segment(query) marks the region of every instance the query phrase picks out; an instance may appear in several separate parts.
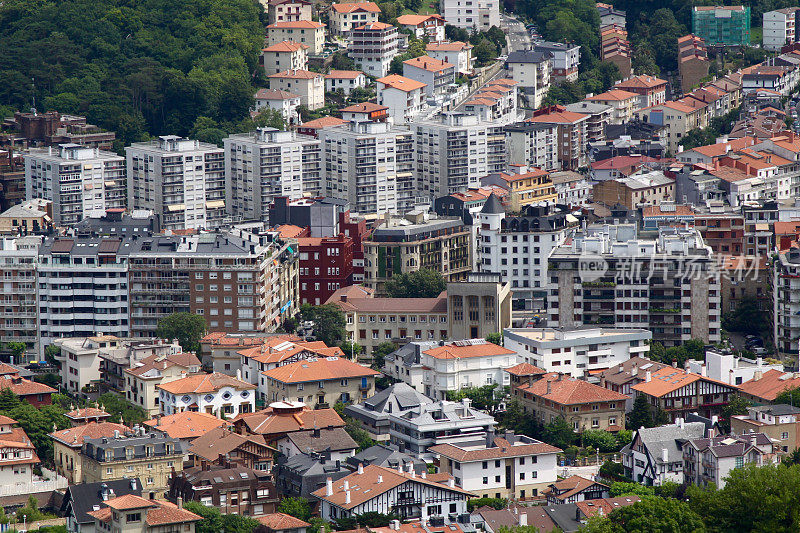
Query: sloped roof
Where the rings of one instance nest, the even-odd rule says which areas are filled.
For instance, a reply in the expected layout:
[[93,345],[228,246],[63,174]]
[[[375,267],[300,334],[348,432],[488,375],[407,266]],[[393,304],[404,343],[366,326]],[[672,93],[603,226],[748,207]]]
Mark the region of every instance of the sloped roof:
[[252,413],[238,415],[234,420],[243,424],[251,434],[264,435],[272,435],[313,429],[315,427],[344,427],[344,423],[334,409],[322,409],[312,410],[304,407],[300,412],[286,413],[277,413],[269,407],[263,410]]
[[502,205],[500,201],[494,193],[491,193],[487,199],[481,210],[481,213],[488,214],[502,214],[506,212]]
[[441,72],[447,69],[455,67],[453,65],[447,62],[433,58],[429,56],[420,56],[404,61],[402,64],[436,73],[437,72]]
[[429,43],[426,47],[426,51],[456,52],[473,48],[471,44],[459,41],[455,41],[449,42],[444,41],[440,42]]
[[385,77],[377,79],[376,81],[383,84],[387,88],[391,88],[398,89],[405,92],[410,92],[417,89],[420,89],[427,86],[427,84],[395,74],[391,74]]
[[612,89],[602,93],[585,98],[588,100],[597,101],[619,101],[638,98],[638,94],[619,89]]
[[[591,384],[586,381],[555,373],[548,373],[543,377],[529,385],[520,385],[518,389],[562,405],[570,405],[599,402],[627,401],[628,396]],[[548,383],[550,383],[550,392],[548,392]]]
[[262,524],[273,531],[278,531],[290,529],[306,528],[310,526],[310,524],[306,522],[287,514],[277,512],[255,518]]
[[331,116],[325,116],[304,123],[299,126],[302,128],[306,128],[317,129],[329,127],[333,127],[341,125],[347,122],[340,118]]
[[431,19],[440,20],[444,22],[444,18],[438,14],[419,15],[413,14],[408,14],[397,17],[398,24],[403,25],[409,25],[416,26],[425,22]]
[[325,357],[327,358],[309,359],[280,366],[274,369],[263,372],[266,377],[285,383],[296,383],[342,379],[347,378],[354,378],[381,375],[377,371],[346,359],[337,357]]
[[295,94],[288,91],[281,90],[277,89],[261,89],[255,94],[255,99],[260,100],[284,100],[297,99],[301,97]]
[[56,431],[49,434],[50,437],[70,447],[79,448],[82,446],[85,439],[90,438],[113,437],[115,430],[122,435],[129,431],[129,428],[121,424],[106,422],[90,422],[90,423],[74,427]]
[[661,397],[685,386],[700,380],[716,383],[735,390],[738,387],[729,384],[680,369],[668,366],[651,373],[651,380],[642,382],[632,387],[632,389],[654,397]]
[[297,21],[285,21],[277,22],[266,27],[268,29],[281,29],[285,28],[300,29],[320,29],[325,27],[325,25],[319,22],[314,21],[302,20]]
[[514,351],[481,339],[473,339],[470,344],[464,345],[459,345],[452,343],[441,346],[422,352],[436,359],[459,359],[477,357],[497,356],[504,355],[517,354]]
[[171,437],[179,439],[195,438],[205,434],[212,429],[228,424],[229,423],[210,414],[199,412],[184,411],[182,412],[163,416],[144,421],[144,423],[154,429],[165,433]]
[[307,49],[311,48],[307,45],[287,40],[267,47],[262,49],[263,52],[283,52],[290,53],[295,52],[302,49]]
[[753,379],[743,383],[738,387],[741,393],[760,398],[770,402],[775,401],[778,395],[787,390],[800,387],[800,377],[792,373],[785,373],[775,369],[771,369],[763,373],[761,378],[757,380]]
[[472,447],[466,449],[454,444],[442,444],[431,447],[429,451],[455,460],[459,462],[470,462],[504,458],[560,453],[562,450],[554,446],[532,439],[533,442],[517,444],[510,442],[502,437],[495,437],[493,447],[476,448]]
[[355,79],[360,76],[364,75],[363,71],[353,70],[332,70],[328,73],[324,75],[326,79]]
[[229,428],[220,426],[208,431],[191,442],[188,451],[209,461],[214,461],[218,459],[219,455],[224,455],[233,451],[248,442],[263,446],[268,447],[263,435],[242,435],[234,432]]
[[549,486],[565,491],[557,495],[552,495],[559,500],[565,500],[572,496],[581,492],[596,484],[604,487],[608,489],[608,485],[576,475],[574,475],[567,478],[559,480]]
[[701,438],[704,434],[706,430],[706,425],[702,422],[684,422],[682,427],[677,424],[673,424],[650,428],[641,428],[637,431],[637,435],[647,449],[649,454],[656,463],[663,463],[663,450],[666,449],[667,453],[668,462],[677,462],[681,460],[682,452],[679,442],[692,439]]
[[547,372],[544,370],[528,363],[521,363],[511,367],[504,370],[510,374],[518,376],[525,376],[546,374]]
[[364,2],[360,3],[346,3],[332,4],[331,9],[338,13],[351,13],[361,11],[376,13],[380,13],[381,11],[380,7],[374,2]]
[[215,372],[211,374],[198,374],[179,379],[163,384],[156,385],[156,387],[172,394],[183,394],[192,393],[199,394],[219,391],[224,387],[231,387],[237,390],[250,390],[258,388],[254,385],[224,374]]
[[320,77],[321,79],[322,74],[301,69],[294,69],[292,70],[287,70],[274,74],[270,75],[269,78],[296,79],[314,79]]

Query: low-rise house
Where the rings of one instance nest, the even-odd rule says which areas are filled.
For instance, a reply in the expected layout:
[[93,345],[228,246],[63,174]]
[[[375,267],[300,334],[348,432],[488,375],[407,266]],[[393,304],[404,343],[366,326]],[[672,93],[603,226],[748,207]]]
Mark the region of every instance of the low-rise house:
[[329,16],[330,20],[330,30],[333,35],[348,36],[351,30],[369,23],[378,22],[378,18],[381,11],[380,7],[374,2],[361,2],[359,3],[335,3],[330,6]]
[[276,111],[281,114],[287,125],[296,125],[299,121],[299,116],[297,109],[301,101],[300,96],[290,92],[276,89],[259,89],[255,96],[255,112],[259,113],[267,109],[271,109]]
[[290,433],[277,441],[276,447],[283,456],[290,458],[298,454],[315,455],[325,455],[327,459],[334,461],[345,461],[354,456],[358,445],[343,428],[315,428],[311,430]]
[[650,428],[641,428],[635,431],[632,442],[621,449],[622,461],[626,476],[638,483],[650,486],[659,486],[668,481],[680,484],[684,482],[684,474],[683,455],[680,443],[692,439],[704,437],[708,427],[702,422],[686,422],[680,418],[673,424]]
[[36,453],[35,446],[22,428],[14,427],[17,421],[5,416],[0,416],[0,485],[7,487],[17,487],[21,493],[30,492],[34,479],[34,468],[41,463]]
[[626,412],[631,412],[633,405],[633,392],[631,387],[645,380],[647,371],[654,372],[669,365],[662,363],[653,361],[645,357],[637,356],[620,363],[606,370],[599,374],[599,385],[613,391],[618,392],[628,397],[626,401]]
[[[346,406],[345,413],[359,421],[375,440],[384,441],[389,438],[390,414],[398,415],[427,403],[433,403],[432,399],[419,392],[413,386],[401,381],[379,392],[360,403]],[[394,358],[395,364],[389,363],[387,358],[387,367],[393,366],[397,367],[395,375],[399,374],[399,362]]]
[[299,95],[301,104],[305,106],[310,110],[316,110],[324,105],[324,78],[322,74],[300,69],[295,69],[291,70],[286,70],[269,76],[270,88],[289,92]]
[[773,369],[760,373],[755,373],[752,379],[741,384],[738,388],[738,395],[747,400],[757,405],[765,405],[774,404],[778,396],[785,391],[800,387],[800,375],[790,372],[788,373]]
[[317,21],[305,20],[300,20],[296,21],[279,21],[267,26],[267,47],[288,41],[308,46],[308,55],[320,55],[324,47],[324,37],[325,25]]
[[271,477],[268,473],[256,470],[229,462],[224,465],[214,465],[203,467],[192,467],[184,470],[180,473],[175,473],[170,477],[168,499],[173,502],[194,501],[206,506],[219,509],[222,514],[235,514],[254,517],[275,512],[279,498]]
[[474,58],[472,54],[473,47],[471,44],[459,41],[454,41],[450,42],[430,42],[426,47],[427,56],[455,65],[457,74],[469,75],[474,69]]
[[196,355],[190,352],[149,356],[124,371],[125,377],[124,390],[126,399],[131,402],[142,407],[149,415],[154,416],[161,413],[161,401],[159,393],[156,387],[199,372],[200,368],[200,362]]
[[363,102],[345,107],[340,110],[345,121],[356,122],[385,122],[388,117],[388,107],[369,102]]
[[81,451],[86,438],[110,438],[116,435],[123,435],[130,431],[125,425],[108,422],[88,422],[88,423],[70,428],[55,431],[49,435],[53,442],[53,460],[56,472],[67,479],[70,484],[77,484],[83,481],[82,463]]
[[165,531],[181,531],[187,533],[194,533],[196,525],[203,518],[169,502],[147,499],[131,494],[103,501],[99,509],[86,512],[93,517],[95,522],[94,527],[95,531],[124,531],[128,533],[159,533]]
[[425,84],[426,93],[430,97],[442,94],[448,86],[455,82],[455,65],[427,56],[420,56],[403,62],[403,76],[405,77]]
[[326,481],[326,486],[315,491],[312,495],[320,500],[320,516],[325,520],[353,517],[368,511],[375,511],[386,514],[395,513],[404,520],[418,518],[428,520],[443,519],[451,515],[459,515],[466,512],[466,501],[472,494],[454,486],[452,480],[447,484],[435,482],[427,479],[425,473],[417,477],[415,472],[404,473],[374,465],[369,465],[335,482]]
[[295,400],[315,406],[319,409],[326,409],[338,403],[358,403],[374,394],[375,379],[380,373],[369,368],[340,357],[324,357],[287,364],[263,373],[267,380],[267,395],[270,401]]
[[0,214],[0,234],[25,235],[31,233],[48,233],[53,230],[52,213],[52,201],[40,199],[33,199],[25,201],[21,204],[11,206]]
[[413,35],[419,39],[428,38],[428,42],[433,43],[437,43],[445,40],[445,34],[444,27],[446,23],[445,19],[439,14],[425,14],[421,15],[411,14],[407,14],[397,17],[397,22],[401,27],[412,31]]
[[614,88],[629,92],[638,94],[639,98],[638,109],[663,104],[666,100],[666,93],[667,81],[651,75],[637,75],[616,83]]
[[103,410],[95,407],[87,407],[83,408],[78,408],[63,414],[66,418],[70,419],[72,427],[82,426],[93,422],[101,423],[102,422],[107,422],[111,415]]
[[267,445],[263,435],[244,435],[234,432],[227,427],[218,427],[193,440],[188,447],[189,461],[194,467],[203,467],[214,464],[221,465],[226,458],[233,461],[238,465],[260,471],[271,471],[273,462],[272,458],[275,448]]
[[539,496],[541,492],[557,479],[556,471],[557,455],[563,450],[526,436],[509,432],[496,436],[490,430],[485,439],[456,443],[443,444],[432,447],[428,450],[438,456],[440,471],[453,475],[456,485],[480,497],[523,499]]
[[731,471],[749,464],[754,464],[759,466],[776,462],[772,440],[762,432],[738,436],[734,435],[723,435],[692,439],[682,443],[682,456],[684,464],[684,482],[699,485],[705,485],[712,483],[721,490],[725,487],[727,478]]
[[99,509],[102,503],[114,498],[130,494],[141,497],[143,487],[137,478],[132,478],[105,482],[70,484],[66,489],[61,505],[59,515],[65,517],[67,533],[96,533],[95,526],[95,519],[87,513]]
[[293,334],[285,334],[247,333],[235,334],[223,332],[210,332],[201,339],[201,359],[204,366],[212,368],[212,371],[232,376],[236,376],[237,371],[242,371],[244,376],[245,368],[241,367],[243,362],[239,351],[245,349],[272,343],[276,344],[283,341],[289,341],[294,342],[303,340]]
[[311,524],[287,514],[277,512],[257,517],[257,519],[266,529],[268,533],[306,533],[307,528],[311,527]]
[[624,429],[625,413],[625,403],[627,396],[560,373],[549,373],[539,376],[532,376],[528,383],[522,383],[512,387],[512,397],[520,402],[525,413],[529,413],[544,424],[550,423],[562,416],[574,431],[579,432],[589,429],[600,429],[613,432]]
[[14,374],[0,375],[0,391],[7,388],[22,400],[36,407],[51,405],[52,401],[51,396],[58,391],[48,385],[27,379]]
[[309,46],[301,43],[289,41],[283,41],[262,49],[262,59],[266,77],[282,71],[289,70],[306,69],[308,61],[308,52]]
[[752,406],[747,408],[748,413],[744,415],[734,415],[730,417],[731,434],[745,436],[756,433],[760,433],[769,437],[775,448],[775,452],[781,454],[790,453],[796,449],[800,443],[800,407],[783,404],[776,405]]
[[325,75],[325,90],[328,92],[334,92],[341,89],[345,95],[349,95],[355,88],[364,88],[366,85],[366,77],[363,72],[352,70],[332,70]]
[[661,171],[653,171],[643,174],[636,174],[629,177],[606,180],[595,184],[593,190],[593,198],[595,202],[611,207],[620,205],[630,210],[634,210],[646,205],[658,205],[664,202],[674,202],[675,180],[667,176]]
[[428,471],[427,464],[422,460],[389,447],[378,444],[365,449],[351,457],[346,459],[347,466],[354,471],[358,469],[358,465],[374,465],[396,470],[409,471],[409,467],[418,475]]
[[537,532],[548,533],[556,530],[557,526],[547,513],[547,509],[541,506],[529,507],[510,502],[508,508],[499,510],[492,507],[486,506],[475,509],[470,517],[470,524],[476,524],[481,529],[489,533],[499,533],[501,529],[531,526],[537,528]]
[[425,104],[426,87],[424,83],[394,74],[377,79],[377,104],[388,106],[390,115],[397,124],[404,124],[409,122],[423,111]]
[[159,390],[161,414],[170,415],[186,411],[207,413],[220,417],[234,417],[240,414],[255,412],[255,392],[256,386],[238,379],[219,373],[198,374],[181,378],[155,387]]
[[273,445],[286,434],[298,431],[307,431],[317,427],[344,427],[344,422],[333,408],[312,410],[302,402],[282,401],[272,403],[265,409],[254,413],[241,415],[233,421],[235,431],[240,434],[262,435],[267,445]]
[[[601,498],[545,507],[544,511],[559,530],[564,533],[575,533],[585,528],[589,519],[596,516],[607,516],[616,509],[629,506],[642,500],[639,496],[630,495],[611,498]],[[539,531],[547,531],[545,528]]]
[[599,482],[576,475],[567,478],[559,480],[549,485],[549,489],[546,493],[547,503],[551,505],[556,505],[573,503],[609,497],[609,486]]

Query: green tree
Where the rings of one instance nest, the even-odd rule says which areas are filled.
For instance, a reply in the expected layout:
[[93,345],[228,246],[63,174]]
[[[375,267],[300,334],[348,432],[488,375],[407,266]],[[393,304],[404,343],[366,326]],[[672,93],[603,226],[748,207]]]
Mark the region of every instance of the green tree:
[[484,506],[488,506],[498,510],[506,509],[508,505],[508,500],[504,498],[475,498],[467,501],[467,506],[469,513]]
[[691,509],[686,502],[673,499],[666,499],[649,496],[632,505],[615,509],[606,518],[598,517],[590,520],[586,527],[582,529],[582,533],[705,533],[706,529],[701,517]]
[[752,297],[745,297],[739,301],[735,310],[725,313],[722,320],[723,329],[727,331],[739,332],[745,334],[762,334],[769,329],[769,325],[768,314],[761,310],[757,300]]
[[99,396],[98,401],[105,411],[111,415],[110,419],[116,422],[123,423],[128,426],[139,425],[150,418],[147,412],[142,408],[113,393],[106,393]]
[[9,388],[8,387],[0,389],[0,411],[5,412],[20,406],[23,405],[22,400]]
[[655,494],[653,487],[649,487],[638,483],[630,482],[613,482],[610,486],[609,491],[610,497],[616,497],[626,495],[651,496]]
[[724,406],[721,411],[720,425],[724,433],[729,433],[731,429],[731,417],[738,415],[746,415],[748,411],[747,410],[752,404],[747,400],[739,396],[734,396],[727,405]]
[[349,341],[345,341],[341,343],[340,347],[343,351],[349,358],[354,359],[362,352],[363,348],[355,342]]
[[581,433],[581,437],[584,446],[594,449],[600,449],[600,452],[606,453],[619,451],[620,447],[617,440],[613,434],[603,430],[587,430]]
[[497,46],[488,39],[485,38],[480,40],[474,48],[473,53],[476,60],[476,66],[479,67],[485,66],[493,61],[497,58],[498,54]]
[[496,384],[477,387],[466,387],[453,391],[450,390],[446,391],[447,400],[458,402],[465,398],[469,398],[476,409],[483,410],[492,410],[497,406],[498,400],[495,399],[495,391],[499,385]]
[[314,334],[317,339],[324,342],[329,346],[335,346],[345,339],[346,335],[345,327],[346,321],[344,312],[337,306],[333,304],[328,304],[317,306],[313,306],[309,304],[303,304],[300,309],[300,313],[304,321],[312,321],[314,324]]
[[27,349],[27,345],[22,342],[10,342],[5,346],[11,353],[14,363],[18,364],[25,363],[22,359]]
[[494,333],[491,333],[486,336],[485,340],[488,342],[495,344],[499,346],[503,346],[503,334],[498,332]]
[[33,377],[34,382],[42,383],[51,387],[55,389],[58,389],[61,383],[60,377],[58,374],[50,373],[46,373],[42,374],[38,374]]
[[649,428],[654,426],[650,406],[645,396],[639,393],[634,400],[633,408],[628,416],[628,422],[627,427],[634,432],[642,427]]
[[363,527],[371,528],[388,527],[391,521],[401,519],[397,514],[385,514],[375,511],[371,511],[356,516],[356,520],[359,525]]
[[439,272],[429,269],[423,269],[417,271],[395,275],[386,282],[385,287],[388,296],[392,298],[435,298],[442,292],[446,290],[447,285],[445,279]]
[[201,316],[193,313],[185,312],[178,312],[162,318],[159,320],[156,332],[156,336],[167,340],[177,339],[182,348],[186,352],[190,352],[199,353],[201,348],[200,342],[207,329],[206,320]]
[[202,517],[202,520],[196,523],[195,529],[196,533],[219,533],[223,531],[222,515],[219,509],[212,506],[206,506],[194,501],[189,501],[184,503],[184,509]]
[[16,513],[17,520],[21,521],[24,516],[26,522],[30,523],[35,522],[44,518],[44,514],[39,509],[38,501],[34,495],[30,495],[25,506],[17,510]]
[[542,431],[541,438],[545,442],[562,449],[566,449],[577,441],[578,436],[573,430],[567,422],[564,417],[558,417],[553,421],[545,425]]
[[599,470],[599,476],[606,480],[621,480],[625,478],[624,466],[620,463],[615,462],[609,459],[602,464]]
[[396,350],[397,348],[395,344],[386,340],[374,347],[372,353],[373,361],[372,368],[381,372],[385,363],[385,357]]
[[277,511],[292,516],[301,520],[308,521],[311,517],[311,507],[307,499],[300,497],[289,497],[287,498],[283,498],[278,505]]

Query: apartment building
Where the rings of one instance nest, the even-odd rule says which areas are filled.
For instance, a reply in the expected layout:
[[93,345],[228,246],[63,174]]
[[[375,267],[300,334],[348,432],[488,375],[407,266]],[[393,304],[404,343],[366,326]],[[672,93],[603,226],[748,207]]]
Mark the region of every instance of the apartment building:
[[678,418],[674,423],[651,428],[641,428],[634,430],[632,442],[621,450],[622,463],[627,476],[636,482],[649,486],[662,486],[666,481],[681,484],[685,482],[683,452],[680,443],[695,439],[704,437],[706,432],[706,424],[700,421],[692,422],[686,421],[682,418]]
[[527,206],[536,204],[538,205],[555,203],[557,197],[554,185],[550,179],[550,175],[547,171],[536,168],[530,168],[526,165],[510,165],[509,172],[493,173],[481,178],[481,186],[498,187],[507,191],[507,203],[510,209],[516,212]]
[[449,0],[443,0],[439,8],[443,16],[447,23],[460,28],[472,31],[487,31],[493,26],[500,27],[500,3],[496,0]]
[[352,285],[354,270],[353,261],[355,244],[354,239],[342,233],[334,237],[301,237],[297,238],[300,255],[300,292],[301,304],[308,303],[314,305],[324,304],[334,292],[342,287]]
[[691,130],[701,126],[703,113],[700,108],[691,107],[683,102],[669,101],[662,104],[641,109],[633,114],[636,119],[667,127],[666,139],[667,143],[667,149],[672,153],[677,153],[680,141]]
[[91,216],[102,216],[108,209],[125,209],[128,205],[126,178],[125,159],[113,153],[77,144],[63,144],[56,147],[39,148],[31,149],[23,155],[25,168],[25,198],[30,199],[38,198],[52,201],[52,217],[54,225],[63,226],[71,225]]
[[800,248],[791,248],[787,251],[779,251],[772,264],[772,270],[770,278],[770,289],[773,295],[772,310],[774,343],[780,355],[796,367],[800,345],[798,341],[800,337],[800,278]]
[[[305,0],[270,0],[265,7],[268,15],[268,24],[274,24],[278,22],[293,21],[299,21],[303,20],[312,21],[312,3]],[[260,0],[263,6],[264,0]]]
[[[426,52],[428,56],[455,65],[456,69],[456,73],[466,75],[472,72],[474,67],[474,58],[472,54],[473,45],[459,41],[443,41],[444,34],[442,29],[442,39],[431,39],[431,41],[426,47]],[[400,22],[401,16],[397,20]],[[432,17],[438,15],[430,15]]]
[[266,109],[271,109],[277,111],[283,118],[288,126],[299,125],[299,115],[297,109],[300,105],[300,96],[290,92],[276,89],[259,89],[255,95],[255,109],[256,113],[260,113]]
[[362,2],[358,3],[332,3],[329,10],[330,30],[333,35],[337,35],[345,37],[351,36],[350,32],[358,27],[367,25],[378,22],[378,18],[381,11],[380,7],[374,2]]
[[350,95],[353,90],[359,88],[364,88],[366,85],[366,78],[363,72],[356,70],[332,70],[325,75],[326,92],[334,92],[340,90],[346,95]]
[[413,161],[413,142],[411,131],[403,127],[395,127],[385,122],[354,122],[341,127],[319,131],[323,162],[327,177],[326,196],[347,200],[354,212],[361,214],[370,214],[401,211],[414,205],[414,199],[417,195]]
[[517,50],[510,53],[505,63],[509,78],[519,83],[522,95],[527,99],[530,106],[536,109],[540,107],[550,88],[550,79],[553,68],[553,55],[550,51]]
[[600,32],[601,46],[601,60],[609,62],[616,65],[622,77],[626,78],[630,76],[632,72],[631,63],[631,47],[625,27],[625,22],[620,25],[614,24],[601,26]]
[[480,186],[480,178],[488,174],[502,172],[506,167],[506,154],[504,126],[508,123],[508,119],[489,122],[480,120],[477,116],[456,112],[449,112],[438,115],[434,119],[415,122],[412,126],[415,141],[416,167],[420,182],[420,196],[440,197]]
[[508,125],[503,128],[506,135],[506,147],[509,163],[514,164],[525,164],[548,171],[560,169],[559,150],[557,142],[559,126],[555,123],[520,122]]
[[253,132],[231,135],[223,140],[225,157],[225,180],[228,188],[226,192],[228,214],[238,220],[268,221],[269,206],[277,195],[296,199],[308,196],[315,197],[325,195],[325,182],[323,174],[321,143],[312,137],[289,131],[282,131],[272,128],[259,128]]
[[599,371],[624,362],[635,357],[646,357],[653,334],[645,329],[589,328],[511,328],[504,331],[504,346],[517,353],[521,361],[549,372],[558,372],[585,379]]
[[125,148],[128,174],[128,195],[131,209],[151,210],[160,220],[163,229],[212,229],[220,226],[226,213],[225,174],[224,150],[214,145],[176,136],[161,136],[157,140],[133,144]]
[[587,96],[586,100],[595,103],[610,106],[612,110],[609,124],[623,124],[630,121],[633,115],[634,110],[638,108],[640,97],[634,93],[615,88],[600,94]]
[[606,138],[606,130],[608,125],[612,123],[612,119],[614,112],[614,107],[605,104],[588,101],[581,101],[564,106],[566,111],[583,114],[588,116],[587,123],[587,138],[589,143],[603,142]]
[[425,84],[396,74],[390,75],[377,79],[377,104],[387,106],[390,114],[396,124],[407,124],[423,112],[426,107],[426,97]]
[[157,416],[163,414],[162,397],[159,393],[158,387],[187,376],[197,374],[201,371],[200,362],[196,355],[192,353],[170,353],[152,355],[139,361],[124,371],[124,383],[122,392],[126,400],[144,409],[149,416]]
[[[414,36],[419,39],[427,37],[429,42],[433,44],[439,43],[445,39],[445,32],[444,27],[446,23],[445,18],[438,14],[425,14],[421,15],[410,14],[397,16],[397,23],[403,28],[411,30]],[[428,47],[432,46],[429,43]]]
[[262,49],[262,59],[266,77],[287,70],[301,70],[307,68],[309,46],[304,44],[290,41],[283,41]]
[[763,13],[763,33],[762,40],[763,48],[769,51],[779,51],[785,46],[797,42],[799,36],[798,33],[797,22],[800,12],[800,8],[796,7],[789,7]]
[[382,295],[385,291],[384,285],[392,275],[415,271],[423,268],[434,270],[440,273],[449,281],[454,281],[464,278],[471,269],[472,259],[471,230],[461,219],[449,218],[432,218],[428,213],[414,212],[402,217],[389,217],[377,225],[368,239],[364,241],[365,269],[364,286],[375,290],[375,294]]
[[98,422],[92,421],[78,426],[52,432],[48,435],[53,441],[53,460],[56,472],[67,479],[69,483],[73,485],[82,483],[83,478],[82,471],[81,451],[86,438],[110,438],[117,434],[124,434],[130,429],[122,424],[107,422]]
[[309,47],[308,52],[309,55],[320,55],[324,47],[324,39],[325,25],[320,22],[309,20],[283,21],[278,21],[266,27],[267,33],[267,47],[287,41],[302,44]]
[[557,480],[556,472],[558,448],[524,435],[516,435],[510,431],[496,436],[490,431],[485,438],[460,443],[436,445],[429,450],[438,456],[440,463],[440,471],[453,475],[456,485],[480,497],[491,498],[533,498],[539,496],[549,485]]
[[588,143],[587,124],[589,116],[579,113],[568,111],[562,106],[551,106],[534,111],[534,116],[526,121],[531,123],[553,125],[557,126],[557,133],[556,138],[558,150],[558,160],[560,164],[560,170],[575,170],[587,164],[586,147]]
[[279,496],[270,473],[249,468],[231,460],[222,464],[208,465],[204,467],[193,467],[185,469],[182,473],[171,476],[168,497],[172,502],[193,501],[205,506],[218,509],[224,514],[234,514],[257,518],[262,518],[275,511],[279,500]]
[[[398,53],[398,32],[396,27],[382,22],[377,22],[377,13],[374,21],[358,25],[350,31],[350,35],[347,54],[367,75],[378,77],[386,76],[389,72],[389,68],[392,60]],[[338,6],[334,3],[333,7]]]
[[2,285],[2,296],[0,296],[0,342],[6,344],[12,342],[23,342],[27,347],[37,349],[38,334],[37,325],[38,302],[36,297],[37,277],[38,247],[42,241],[41,237],[31,236],[12,239],[4,237],[0,242],[0,253],[4,260],[0,268],[0,281]]
[[518,116],[517,107],[518,93],[517,82],[509,79],[497,79],[484,86],[470,97],[464,104],[463,110],[467,113],[477,115],[481,121],[501,121],[516,120]]
[[[712,252],[695,229],[660,228],[656,240],[646,240],[638,237],[635,225],[621,224],[614,226],[590,226],[576,233],[571,240],[552,252],[549,260],[548,307],[547,326],[552,327],[570,327],[594,324],[648,329],[653,332],[653,340],[668,346],[679,345],[688,340],[700,339],[707,343],[719,342],[720,336],[721,305],[719,273],[713,266]],[[591,259],[580,259],[588,254]]]
[[403,76],[405,77],[425,84],[426,94],[431,97],[443,94],[451,85],[455,83],[455,66],[445,61],[435,59],[429,56],[420,56],[403,62]]
[[750,46],[750,36],[751,10],[749,6],[732,5],[728,6],[692,6],[692,33],[700,37],[710,46]]
[[635,108],[640,109],[665,103],[666,99],[666,93],[667,81],[651,75],[637,75],[616,83],[614,88],[639,95],[639,101]]
[[610,207],[620,205],[632,209],[653,205],[659,205],[674,201],[675,181],[667,176],[661,171],[653,171],[640,174],[635,174],[631,176],[601,181],[594,184],[592,194],[594,201]]
[[551,79],[554,83],[573,82],[578,79],[578,69],[580,62],[580,46],[568,43],[563,43],[542,41],[534,44],[533,50],[537,52],[546,52],[552,54],[552,66]]
[[690,34],[678,39],[678,63],[681,82],[681,88],[684,93],[687,93],[700,84],[702,80],[708,76],[710,64],[705,43],[701,38],[695,35]]
[[760,432],[746,435],[718,435],[690,440],[682,444],[684,464],[684,477],[686,482],[698,485],[704,486],[710,483],[722,490],[725,486],[730,473],[737,468],[742,468],[746,465],[755,465],[759,466],[777,463],[774,444],[768,436]]
[[290,92],[299,96],[301,104],[305,106],[310,110],[315,110],[324,106],[324,99],[325,85],[324,76],[321,74],[300,69],[294,69],[292,70],[286,70],[269,76],[270,87],[274,89]]

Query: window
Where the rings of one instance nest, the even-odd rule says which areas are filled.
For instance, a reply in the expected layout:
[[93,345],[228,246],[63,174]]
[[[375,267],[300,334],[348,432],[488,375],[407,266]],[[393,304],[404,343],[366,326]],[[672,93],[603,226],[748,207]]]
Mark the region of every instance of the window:
[[789,433],[787,432],[782,432],[781,435],[781,440],[785,440],[789,438]]
[[525,473],[523,472],[521,472],[519,476],[520,480],[525,480]]
[[482,464],[482,469],[487,469],[488,467],[488,463],[487,461],[483,461]]
[[128,513],[126,516],[126,523],[139,522],[141,521],[141,513]]
[[735,468],[742,468],[744,465],[744,458],[742,457],[736,457],[735,460]]
[[488,484],[488,477],[483,477],[482,481],[484,485]]

